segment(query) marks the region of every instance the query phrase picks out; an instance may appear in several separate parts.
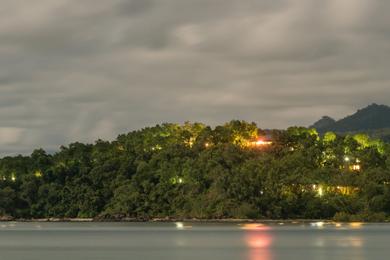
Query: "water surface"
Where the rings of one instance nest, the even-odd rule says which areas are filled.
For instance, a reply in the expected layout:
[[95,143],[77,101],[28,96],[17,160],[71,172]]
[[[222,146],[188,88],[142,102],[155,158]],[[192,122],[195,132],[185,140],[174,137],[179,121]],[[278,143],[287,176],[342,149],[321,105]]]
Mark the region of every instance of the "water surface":
[[189,223],[16,223],[0,223],[0,260],[101,260],[105,259],[110,260],[138,259],[142,260],[155,259],[162,260],[189,259],[235,260],[308,259],[390,259],[390,224],[326,224],[321,222],[304,224],[287,224],[279,223],[270,225],[254,224],[211,224]]

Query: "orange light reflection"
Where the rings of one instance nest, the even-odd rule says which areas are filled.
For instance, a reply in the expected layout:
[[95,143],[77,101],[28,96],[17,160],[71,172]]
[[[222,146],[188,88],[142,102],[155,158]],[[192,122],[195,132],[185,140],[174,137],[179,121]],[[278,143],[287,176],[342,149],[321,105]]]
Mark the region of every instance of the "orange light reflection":
[[358,229],[362,227],[363,225],[363,223],[359,222],[352,222],[351,224],[350,222],[350,227],[356,229]]
[[270,248],[273,242],[273,239],[269,231],[271,227],[260,224],[246,224],[241,228],[245,230],[245,241],[248,248],[248,260],[271,260],[272,256]]

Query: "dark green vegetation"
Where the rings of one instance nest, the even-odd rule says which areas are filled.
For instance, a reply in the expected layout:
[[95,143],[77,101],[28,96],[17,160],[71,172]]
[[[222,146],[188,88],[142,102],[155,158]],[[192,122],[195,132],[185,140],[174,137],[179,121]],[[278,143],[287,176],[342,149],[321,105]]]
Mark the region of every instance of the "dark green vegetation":
[[382,105],[373,104],[365,108],[359,110],[354,114],[337,121],[327,116],[325,116],[310,127],[316,129],[320,133],[325,133],[331,131],[341,134],[345,134],[347,133],[351,134],[355,133],[364,132],[370,136],[376,138],[380,138],[390,143],[390,107]]
[[[265,133],[254,124],[240,121],[231,122],[213,129],[204,125],[187,123],[182,126],[174,124],[165,124],[121,135],[113,142],[98,141],[94,144],[73,143],[51,156],[40,149],[27,156],[6,157],[0,160],[0,214],[23,218],[62,217],[90,217],[111,218],[132,217],[143,219],[154,217],[197,218],[331,218],[335,216],[341,220],[359,219],[374,220],[384,220],[390,213],[390,153],[389,146],[363,135],[337,136],[330,132],[321,137],[312,129],[294,127],[284,131],[272,131]],[[271,138],[273,144],[266,142],[266,135]]]

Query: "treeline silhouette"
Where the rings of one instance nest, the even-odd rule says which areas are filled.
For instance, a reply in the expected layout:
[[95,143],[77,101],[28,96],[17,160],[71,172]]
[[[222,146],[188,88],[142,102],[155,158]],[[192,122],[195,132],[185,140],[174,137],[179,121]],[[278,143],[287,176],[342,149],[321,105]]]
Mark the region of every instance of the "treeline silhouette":
[[387,219],[390,213],[390,146],[378,140],[373,140],[362,134],[339,136],[331,132],[321,136],[313,129],[294,127],[283,130],[263,131],[254,124],[241,121],[232,121],[213,128],[199,123],[163,124],[122,135],[112,142],[99,140],[92,144],[75,143],[62,147],[57,153],[49,154],[39,148],[29,156],[4,157],[0,161],[0,215],[18,218],[82,218],[113,219],[134,218],[140,220],[169,217],[174,218],[222,219],[229,218],[281,219],[296,218],[381,221]]

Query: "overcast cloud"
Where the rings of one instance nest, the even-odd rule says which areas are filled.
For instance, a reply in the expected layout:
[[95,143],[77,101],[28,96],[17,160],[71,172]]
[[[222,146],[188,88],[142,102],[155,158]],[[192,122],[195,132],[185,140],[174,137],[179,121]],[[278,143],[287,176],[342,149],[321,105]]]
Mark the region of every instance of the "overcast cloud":
[[0,155],[30,153],[35,147],[42,147],[50,151],[56,150],[60,145],[75,141],[90,142],[98,138],[112,139],[121,133],[163,122],[199,121],[214,125],[233,119],[255,120],[261,128],[282,128],[292,125],[309,125],[324,115],[339,118],[373,102],[389,104],[390,94],[390,1],[368,0],[194,0],[0,0]]

